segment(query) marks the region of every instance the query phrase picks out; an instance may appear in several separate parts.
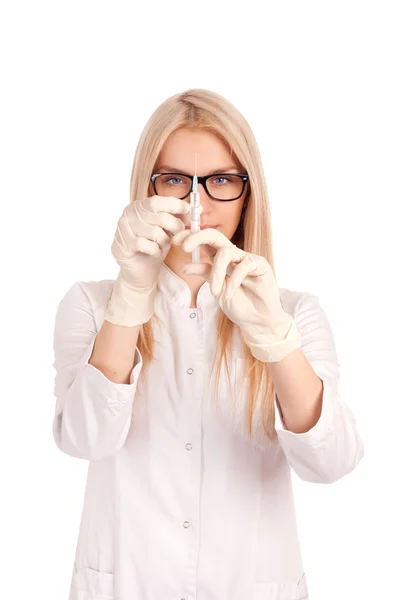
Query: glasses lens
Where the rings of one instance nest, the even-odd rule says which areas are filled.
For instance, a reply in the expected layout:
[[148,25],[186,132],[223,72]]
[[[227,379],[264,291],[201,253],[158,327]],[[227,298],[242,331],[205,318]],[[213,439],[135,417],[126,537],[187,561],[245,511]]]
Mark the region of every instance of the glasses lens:
[[181,198],[188,194],[191,188],[191,180],[184,176],[176,174],[166,174],[158,176],[155,180],[155,188],[157,195],[164,196],[173,196],[179,198]]
[[208,179],[207,178],[206,184],[208,192],[215,198],[222,200],[227,200],[234,199],[240,196],[243,190],[243,180],[239,176],[231,175],[214,175]]

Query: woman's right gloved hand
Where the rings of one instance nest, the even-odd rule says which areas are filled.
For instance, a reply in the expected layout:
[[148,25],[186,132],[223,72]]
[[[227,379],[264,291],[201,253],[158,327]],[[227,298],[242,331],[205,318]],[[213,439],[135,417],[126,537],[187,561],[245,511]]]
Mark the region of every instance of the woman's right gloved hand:
[[136,201],[126,206],[118,223],[111,249],[113,255],[120,267],[120,271],[114,286],[106,311],[104,319],[112,323],[124,326],[135,326],[145,323],[151,318],[154,308],[154,299],[157,292],[157,286],[160,269],[170,249],[172,236],[185,228],[185,223],[189,223],[190,216],[184,217],[190,213],[190,203],[173,197],[154,196]]

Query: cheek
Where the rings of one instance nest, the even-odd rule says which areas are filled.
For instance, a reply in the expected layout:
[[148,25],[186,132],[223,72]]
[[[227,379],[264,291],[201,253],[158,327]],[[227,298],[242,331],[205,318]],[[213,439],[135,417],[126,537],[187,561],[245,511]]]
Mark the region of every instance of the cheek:
[[220,213],[221,217],[219,222],[223,225],[224,229],[229,230],[233,235],[238,225],[240,220],[242,205],[235,204],[234,206],[223,206]]

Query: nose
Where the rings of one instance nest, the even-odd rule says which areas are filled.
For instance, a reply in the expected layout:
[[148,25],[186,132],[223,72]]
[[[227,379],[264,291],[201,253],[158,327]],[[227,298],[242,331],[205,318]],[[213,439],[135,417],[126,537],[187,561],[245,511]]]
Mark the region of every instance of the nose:
[[[205,189],[204,184],[200,183],[198,185],[198,191],[200,195],[200,204],[202,205],[203,209],[203,214],[208,211],[211,207],[212,205],[212,201],[210,197],[208,195]],[[189,197],[189,202],[190,200],[190,195]]]

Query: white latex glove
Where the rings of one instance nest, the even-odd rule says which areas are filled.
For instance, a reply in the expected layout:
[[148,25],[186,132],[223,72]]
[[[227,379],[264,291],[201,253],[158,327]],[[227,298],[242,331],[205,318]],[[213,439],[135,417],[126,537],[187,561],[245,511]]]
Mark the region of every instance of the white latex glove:
[[271,267],[266,259],[260,256],[245,252],[230,242],[222,232],[209,228],[193,234],[189,231],[181,231],[173,237],[172,243],[182,247],[185,252],[190,252],[199,245],[206,245],[212,264],[201,263],[187,264],[184,269],[184,274],[202,275],[210,284],[211,293],[218,299],[220,307],[229,318],[241,328],[244,338],[254,357],[264,362],[276,362],[282,360],[285,356],[301,346],[300,333],[291,315],[285,312],[281,304],[279,290]]
[[185,222],[178,216],[184,217],[190,213],[190,204],[183,200],[172,197],[154,196],[131,203],[125,208],[119,221],[111,248],[113,255],[120,267],[120,271],[112,292],[105,315],[106,320],[117,325],[134,326],[147,322],[153,314],[154,308],[154,300],[157,290],[158,278],[162,264],[170,249],[172,236],[185,229]]

